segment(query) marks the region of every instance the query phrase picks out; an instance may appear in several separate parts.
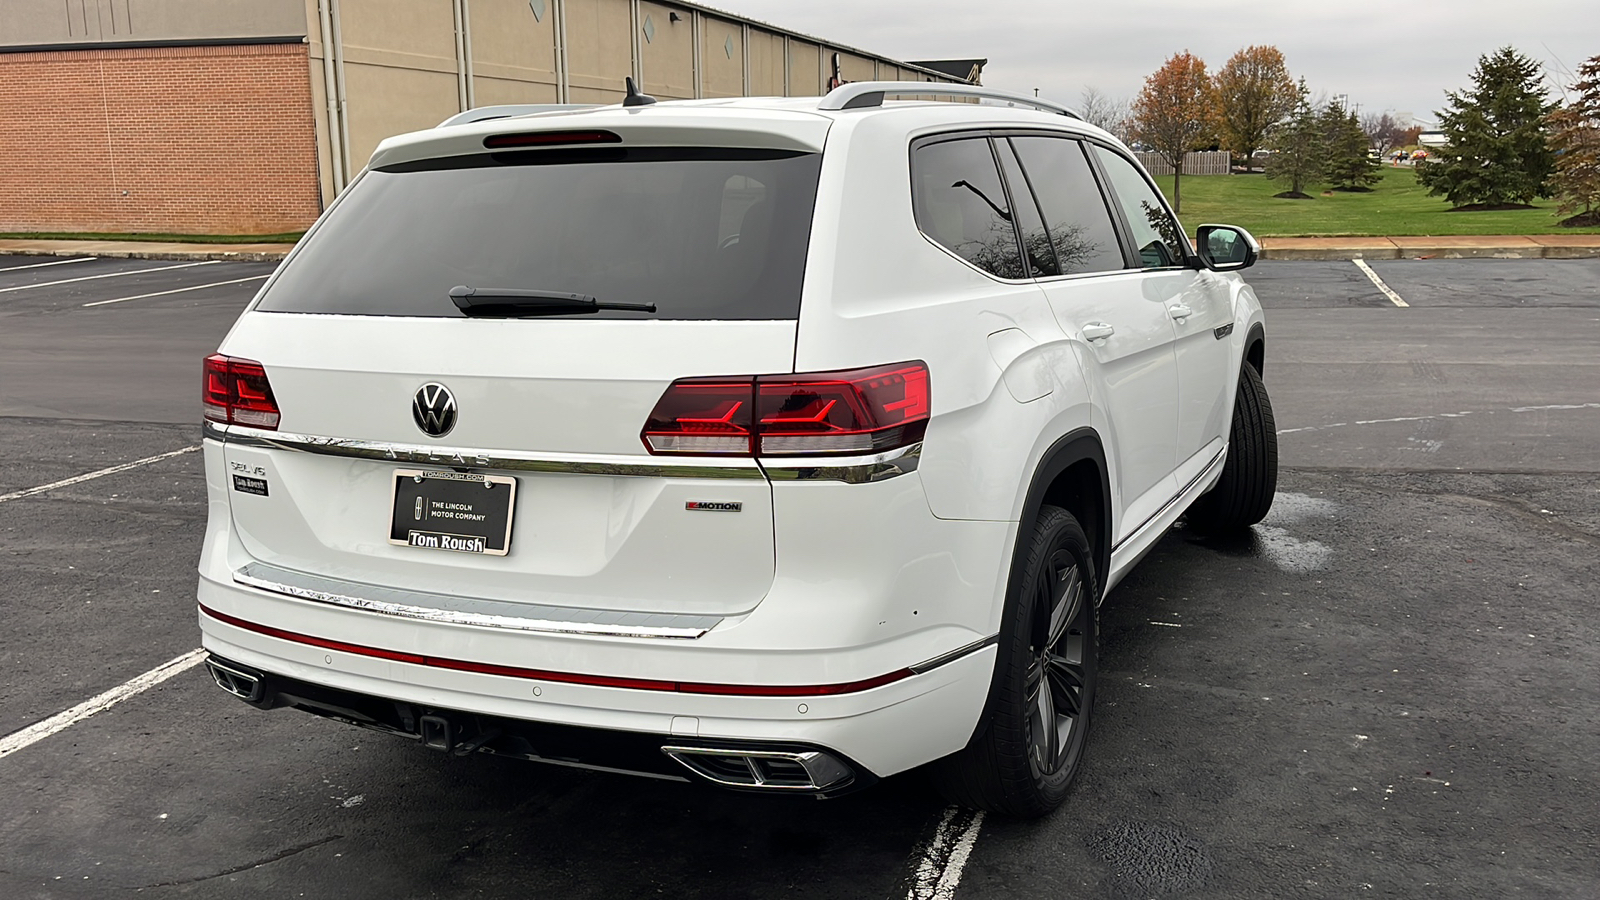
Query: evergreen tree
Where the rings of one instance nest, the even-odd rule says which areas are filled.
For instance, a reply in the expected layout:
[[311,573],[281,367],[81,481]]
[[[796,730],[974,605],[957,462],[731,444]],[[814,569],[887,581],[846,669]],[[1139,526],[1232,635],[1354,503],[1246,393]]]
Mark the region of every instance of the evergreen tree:
[[1302,78],[1297,87],[1296,100],[1288,120],[1275,129],[1270,141],[1272,153],[1266,164],[1266,176],[1272,180],[1287,183],[1288,190],[1275,196],[1298,199],[1310,199],[1303,189],[1322,176],[1325,156],[1323,133],[1318,114],[1310,104],[1309,91],[1305,82]]
[[1450,144],[1417,169],[1417,179],[1433,195],[1443,195],[1454,207],[1524,205],[1537,197],[1550,197],[1549,180],[1554,168],[1554,158],[1544,139],[1544,119],[1557,105],[1548,102],[1537,64],[1508,46],[1481,58],[1473,74],[1474,86],[1467,92],[1447,92],[1450,108],[1436,113]]
[[1572,85],[1574,96],[1569,104],[1549,115],[1550,144],[1556,155],[1556,171],[1552,181],[1555,194],[1561,201],[1559,213],[1572,215],[1560,224],[1571,226],[1600,225],[1600,56],[1595,56],[1578,67],[1578,81]]
[[1381,180],[1379,161],[1369,154],[1370,140],[1355,113],[1344,109],[1340,104],[1333,103],[1318,117],[1325,143],[1324,179],[1333,185],[1334,190],[1368,192],[1368,186]]

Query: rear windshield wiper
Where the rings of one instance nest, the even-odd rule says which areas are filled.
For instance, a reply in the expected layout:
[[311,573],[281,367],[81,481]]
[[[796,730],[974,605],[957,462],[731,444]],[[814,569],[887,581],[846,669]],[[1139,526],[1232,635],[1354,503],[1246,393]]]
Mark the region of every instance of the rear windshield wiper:
[[450,300],[467,316],[509,318],[592,313],[604,310],[621,310],[655,313],[656,304],[603,303],[591,296],[564,292],[491,288],[474,288],[463,284],[449,289]]

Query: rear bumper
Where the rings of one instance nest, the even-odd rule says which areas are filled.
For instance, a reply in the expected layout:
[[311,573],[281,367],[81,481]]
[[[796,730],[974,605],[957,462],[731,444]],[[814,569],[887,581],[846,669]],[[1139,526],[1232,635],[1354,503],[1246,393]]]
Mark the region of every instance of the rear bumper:
[[[443,590],[490,596],[470,570],[406,591],[363,584],[379,574],[391,585],[410,583],[405,573],[372,560],[357,572],[326,570],[289,555],[261,560],[247,552],[233,524],[224,455],[209,440],[206,465],[211,505],[197,591],[204,646],[214,654],[260,672],[355,695],[507,720],[648,735],[655,739],[792,743],[835,751],[865,773],[886,777],[963,748],[978,723],[991,680],[999,610],[1016,523],[938,520],[930,514],[917,472],[872,483],[796,480],[772,482],[776,566],[764,597],[752,609],[716,617],[681,634],[605,633],[562,633],[583,598],[573,594],[565,606],[529,607],[503,590],[494,601],[460,601],[447,621],[426,617],[442,610]],[[281,572],[299,567],[347,577],[353,588],[341,604],[331,577],[289,585]],[[254,574],[262,564],[278,568],[278,590],[264,589]]]
[[[200,621],[205,649],[242,670],[295,688],[278,693],[319,698],[330,706],[369,711],[362,715],[332,715],[303,703],[281,703],[368,727],[394,722],[369,710],[390,710],[397,702],[453,718],[477,717],[508,734],[565,735],[564,729],[601,732],[629,750],[624,764],[608,750],[598,756],[565,749],[549,757],[597,767],[682,777],[690,773],[660,752],[666,746],[776,750],[821,749],[846,761],[857,784],[899,772],[958,751],[970,738],[986,698],[996,653],[990,642],[929,668],[874,687],[820,695],[772,696],[668,690],[658,683],[645,687],[618,687],[561,680],[569,671],[469,671],[447,665],[458,660],[388,650],[383,657],[371,655],[372,644],[336,643],[275,629],[270,635],[241,617],[207,611],[218,597],[203,584]],[[537,743],[533,754],[492,746],[489,750],[550,761]],[[638,762],[640,746],[648,749],[649,764]],[[378,727],[393,733],[416,735],[404,728]]]

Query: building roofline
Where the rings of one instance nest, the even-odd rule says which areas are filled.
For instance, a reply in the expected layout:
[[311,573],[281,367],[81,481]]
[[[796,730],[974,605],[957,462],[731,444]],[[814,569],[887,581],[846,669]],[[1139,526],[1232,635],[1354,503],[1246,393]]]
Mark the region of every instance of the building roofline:
[[803,33],[764,21],[688,0],[670,0],[663,5],[682,7],[718,18],[757,27],[786,36],[816,44],[824,48],[847,52],[875,60],[879,60],[912,70],[942,78],[951,78],[955,76],[914,63],[889,57],[846,44]]

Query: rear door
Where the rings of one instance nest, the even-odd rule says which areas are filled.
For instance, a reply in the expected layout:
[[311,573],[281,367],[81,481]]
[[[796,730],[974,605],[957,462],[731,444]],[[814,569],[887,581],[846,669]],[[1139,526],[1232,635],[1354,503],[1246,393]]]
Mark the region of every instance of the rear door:
[[[229,492],[233,521],[251,558],[296,571],[375,585],[604,611],[725,615],[753,609],[772,583],[773,549],[770,487],[749,459],[673,460],[648,455],[639,434],[661,394],[675,378],[790,371],[820,154],[750,149],[628,147],[599,150],[543,150],[449,158],[372,171],[354,185],[229,336],[221,353],[262,362],[283,416],[276,431],[232,427],[225,452],[230,467],[267,482],[260,492]],[[509,544],[504,555],[391,543],[392,524],[410,514],[412,472],[510,476],[516,483]],[[655,305],[655,312],[624,310],[469,316],[451,300],[456,286],[580,295],[606,303]],[[417,411],[440,396],[439,385],[454,399],[446,431],[442,403]],[[473,499],[453,494],[442,515]]]

